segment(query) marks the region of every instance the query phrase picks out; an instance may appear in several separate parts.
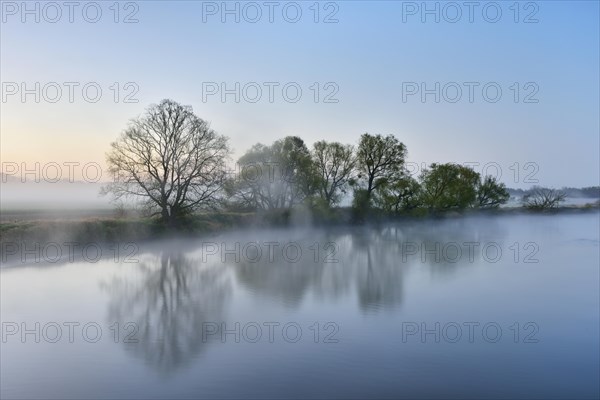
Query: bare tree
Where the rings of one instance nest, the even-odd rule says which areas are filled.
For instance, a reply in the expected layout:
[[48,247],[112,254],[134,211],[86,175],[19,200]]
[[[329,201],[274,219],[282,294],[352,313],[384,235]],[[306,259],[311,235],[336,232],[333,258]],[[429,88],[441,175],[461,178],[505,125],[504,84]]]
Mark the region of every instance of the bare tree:
[[170,224],[174,224],[182,217],[201,207],[214,205],[226,177],[226,161],[230,153],[226,138],[213,131],[207,122],[196,116],[190,106],[183,106],[171,100],[163,100],[160,104],[150,106],[142,117],[133,120],[129,126],[111,146],[111,150],[107,154],[107,163],[114,180],[103,188],[103,193],[111,193],[116,200],[128,196],[140,199],[151,211],[151,215],[159,215]]
[[350,145],[344,145],[337,142],[329,143],[325,141],[319,141],[314,144],[312,155],[313,160],[318,176],[318,192],[327,205],[331,206],[339,202],[340,192],[344,193],[355,167],[354,148]]
[[566,198],[566,193],[562,191],[547,188],[537,187],[533,187],[530,192],[523,197],[523,205],[527,208],[535,210],[544,210],[558,207]]

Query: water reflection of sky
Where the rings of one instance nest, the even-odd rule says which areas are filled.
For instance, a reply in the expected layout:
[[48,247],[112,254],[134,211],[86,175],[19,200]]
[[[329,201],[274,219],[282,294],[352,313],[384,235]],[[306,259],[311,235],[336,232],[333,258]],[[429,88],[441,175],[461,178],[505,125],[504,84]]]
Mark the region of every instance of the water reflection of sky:
[[[458,396],[575,395],[592,397],[598,394],[598,213],[566,216],[520,216],[489,218],[478,217],[344,229],[248,230],[207,239],[158,243],[144,249],[137,264],[118,264],[105,261],[94,264],[71,263],[52,267],[10,268],[2,271],[2,321],[37,322],[94,321],[104,328],[102,339],[92,345],[77,337],[73,344],[65,340],[55,343],[9,340],[2,345],[2,397],[31,397],[53,395],[60,397],[115,397],[141,394],[145,397],[260,397],[337,396],[424,397],[450,394]],[[235,262],[235,243],[246,244],[252,242],[297,243],[307,255],[290,263],[280,251],[256,261],[256,253]],[[477,250],[458,259],[452,252],[435,254],[431,249],[451,243],[494,243],[504,252],[497,261]],[[436,322],[450,330],[454,322],[463,328],[463,337],[455,343],[417,334],[405,337],[407,324],[434,330]],[[477,322],[476,330],[491,322],[502,328],[502,338],[491,344],[477,330],[474,342],[469,342],[465,324]],[[334,262],[326,263],[322,252],[316,262],[310,245],[336,243]],[[298,342],[288,342],[280,330],[287,324],[295,324],[303,330]],[[225,244],[230,252],[222,263],[220,253],[210,257],[205,254],[209,243]],[[136,343],[124,343],[125,323],[134,322]],[[262,338],[254,343],[248,339],[255,324],[262,328]],[[111,327],[114,322],[120,322],[120,337],[115,344]],[[247,329],[236,343],[235,324]],[[272,342],[268,341],[268,323],[276,332]],[[60,385],[66,374],[74,380],[70,386]],[[536,250],[523,248],[528,242],[538,245]],[[414,254],[414,245],[430,250]],[[538,343],[524,343],[526,337],[538,338]],[[525,255],[538,262],[524,263]],[[324,342],[326,336],[338,342]]]

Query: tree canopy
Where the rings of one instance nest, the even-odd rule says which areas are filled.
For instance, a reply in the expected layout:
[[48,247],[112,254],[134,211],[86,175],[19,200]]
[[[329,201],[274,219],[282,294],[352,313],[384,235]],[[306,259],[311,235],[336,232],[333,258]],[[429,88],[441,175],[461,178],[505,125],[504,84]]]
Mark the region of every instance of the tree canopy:
[[354,148],[350,145],[346,145],[336,142],[319,141],[314,144],[312,156],[317,176],[317,191],[328,207],[339,203],[341,195],[346,193],[350,179],[354,172],[355,164]]
[[316,189],[315,171],[313,167],[310,153],[302,139],[294,136],[289,136],[283,139],[275,141],[272,145],[268,146],[259,143],[255,145],[242,156],[238,161],[241,173],[230,184],[230,195],[234,197],[236,202],[243,207],[266,210],[292,207],[305,201],[313,194]]
[[405,167],[406,147],[393,135],[384,136],[380,135],[372,135],[365,133],[360,138],[357,153],[357,166],[359,174],[359,179],[363,180],[367,195],[370,199],[373,191],[380,186],[402,177],[405,173]]
[[[393,214],[424,210],[440,211],[473,207],[492,208],[508,202],[509,194],[504,184],[489,176],[482,177],[471,168],[454,163],[432,164],[417,177],[410,176],[405,166],[407,148],[396,136],[364,133],[360,136],[357,146],[319,140],[310,149],[299,136],[288,136],[268,144],[256,143],[238,159],[239,172],[232,177],[227,165],[230,153],[227,138],[216,133],[206,121],[195,115],[191,107],[169,100],[164,100],[157,105],[151,105],[143,115],[133,120],[112,144],[107,156],[108,167],[115,179],[102,189],[118,200],[128,197],[139,199],[151,215],[157,215],[170,224],[175,224],[184,217],[202,208],[222,206],[232,209],[259,210],[289,209],[300,205],[325,212],[350,200],[348,192],[353,191],[352,209],[362,218],[377,210]],[[554,206],[564,199],[561,194],[541,191],[525,200],[530,208]]]
[[111,144],[111,148],[107,155],[107,163],[114,180],[103,189],[105,193],[110,193],[117,199],[130,196],[140,199],[153,216],[157,214],[170,223],[174,223],[184,216],[202,207],[214,205],[218,199],[226,173],[226,164],[230,151],[225,137],[216,133],[207,122],[195,115],[191,107],[181,105],[171,100],[164,100],[157,105],[151,105],[141,117],[134,119],[116,141]]
[[422,201],[424,206],[430,209],[436,210],[453,209],[461,209],[474,205],[477,197],[477,187],[480,177],[478,173],[468,167],[452,163],[440,164],[435,163],[423,172],[421,177],[422,185]]

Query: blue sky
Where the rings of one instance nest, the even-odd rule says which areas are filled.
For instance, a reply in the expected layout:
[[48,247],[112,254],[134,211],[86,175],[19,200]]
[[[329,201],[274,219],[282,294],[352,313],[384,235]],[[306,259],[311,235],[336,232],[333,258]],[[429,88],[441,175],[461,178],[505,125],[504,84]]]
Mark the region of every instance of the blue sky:
[[[529,187],[535,179],[539,184],[558,187],[598,185],[600,161],[599,80],[599,2],[527,2],[474,2],[473,23],[463,2],[426,2],[431,10],[438,4],[440,22],[430,13],[421,21],[423,2],[380,1],[320,2],[318,23],[314,22],[315,1],[297,2],[303,14],[295,24],[285,20],[282,9],[287,6],[289,20],[295,16],[295,4],[275,2],[272,24],[263,1],[256,2],[264,15],[256,24],[244,20],[243,8],[252,19],[255,6],[239,1],[239,24],[232,13],[221,22],[223,2],[159,1],[120,2],[119,23],[114,22],[113,2],[98,2],[103,13],[97,24],[86,21],[80,7],[74,10],[74,23],[68,21],[67,9],[62,7],[62,17],[53,24],[54,11],[39,2],[40,22],[31,15],[22,23],[21,2],[3,2],[0,60],[3,89],[1,128],[2,161],[26,162],[103,161],[106,150],[130,119],[142,113],[146,106],[167,97],[192,106],[198,115],[210,121],[214,129],[230,137],[235,159],[256,142],[268,143],[287,135],[299,135],[310,145],[321,138],[355,144],[362,132],[393,134],[407,145],[410,163],[449,162],[478,162],[479,173],[485,164],[500,166],[503,181],[511,187]],[[57,103],[50,103],[44,95],[37,104],[33,96],[7,95],[7,85],[24,83],[33,89],[35,83],[79,82],[72,103],[68,101],[66,87]],[[219,94],[203,96],[203,86],[211,82],[231,88],[253,82],[261,85],[263,97],[255,103],[228,95],[223,103]],[[431,89],[439,82],[440,103],[434,101],[435,95],[402,95],[412,83]],[[91,81],[102,87],[102,96],[96,104],[83,99],[80,88]],[[285,100],[280,88],[291,82],[303,90],[298,103]],[[486,85],[503,90],[497,102],[486,101],[481,90]],[[269,103],[265,82],[275,82],[274,101]],[[324,95],[336,90],[337,103],[323,103]],[[133,11],[138,23],[122,23],[123,17]],[[138,89],[132,97],[137,103],[123,103],[123,95]],[[455,16],[456,4],[463,15],[454,24],[446,20]],[[473,102],[469,102],[467,82],[474,82]],[[119,82],[119,101],[114,102],[113,82]],[[323,23],[324,17],[333,12],[337,23]],[[456,86],[462,87],[462,96],[452,104]],[[497,7],[502,13],[497,22],[492,23]],[[319,102],[314,100],[315,88],[319,86]],[[537,103],[523,102],[527,94]],[[228,2],[226,7],[235,8],[237,2]],[[524,23],[528,17],[539,22]],[[513,99],[518,86],[519,100]]]

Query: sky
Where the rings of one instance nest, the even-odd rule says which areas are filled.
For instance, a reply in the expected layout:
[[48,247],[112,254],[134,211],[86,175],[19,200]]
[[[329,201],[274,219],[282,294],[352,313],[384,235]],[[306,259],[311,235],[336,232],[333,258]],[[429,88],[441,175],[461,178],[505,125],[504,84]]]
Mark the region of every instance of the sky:
[[2,84],[0,152],[3,167],[35,170],[37,162],[43,180],[45,164],[80,163],[71,171],[79,177],[85,164],[104,165],[105,153],[130,120],[142,114],[146,107],[166,97],[190,106],[218,132],[229,137],[234,161],[256,142],[268,144],[287,135],[301,136],[309,146],[320,139],[356,144],[362,133],[394,135],[407,146],[409,169],[416,174],[428,162],[470,163],[477,172],[494,175],[510,187],[527,188],[535,184],[554,187],[599,185],[600,178],[599,62],[600,10],[598,1],[468,2],[339,1],[335,2],[203,2],[199,1],[73,2],[1,2],[0,72]]

